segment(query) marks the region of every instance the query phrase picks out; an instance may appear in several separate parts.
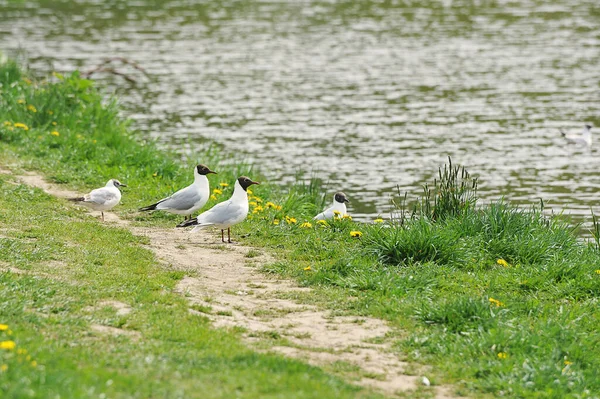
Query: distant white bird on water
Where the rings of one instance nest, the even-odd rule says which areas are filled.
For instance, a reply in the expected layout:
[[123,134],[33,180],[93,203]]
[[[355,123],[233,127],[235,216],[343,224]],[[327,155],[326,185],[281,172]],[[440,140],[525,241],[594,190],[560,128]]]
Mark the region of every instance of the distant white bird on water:
[[196,226],[190,231],[194,232],[203,228],[212,226],[222,230],[222,242],[225,242],[224,237],[224,230],[227,229],[228,233],[228,242],[231,243],[230,230],[231,226],[240,223],[246,218],[249,208],[247,190],[249,186],[260,183],[256,182],[245,176],[242,176],[237,179],[232,196],[229,200],[219,203],[209,210],[200,214],[198,217],[181,223],[176,227]]
[[209,183],[207,174],[217,174],[204,164],[198,164],[194,169],[194,182],[190,185],[178,191],[172,195],[157,202],[157,203],[138,209],[142,211],[163,210],[172,213],[186,216],[186,220],[191,218],[192,214],[203,207],[209,199],[210,193]]
[[325,220],[333,218],[337,211],[341,217],[347,215],[346,205],[345,204],[350,202],[346,196],[343,192],[337,192],[334,196],[334,198],[332,206],[328,208],[321,213],[320,213],[313,218],[315,220]]
[[104,221],[104,216],[103,212],[111,209],[119,203],[121,198],[121,193],[118,187],[128,187],[115,179],[110,179],[104,187],[92,190],[91,192],[81,197],[71,198],[68,200],[80,203],[94,210],[101,212],[102,217],[102,221]]
[[561,128],[561,133],[569,143],[584,145],[588,146],[588,147],[592,145],[592,137],[591,132],[592,126],[586,124],[582,132],[580,133],[565,133]]

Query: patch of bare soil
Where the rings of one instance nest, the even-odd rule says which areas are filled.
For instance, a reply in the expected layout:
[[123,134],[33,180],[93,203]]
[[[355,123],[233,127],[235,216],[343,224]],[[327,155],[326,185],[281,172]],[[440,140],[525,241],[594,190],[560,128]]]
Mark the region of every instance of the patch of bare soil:
[[[247,342],[259,348],[265,348],[263,337],[279,338],[277,346],[269,346],[268,350],[292,357],[302,359],[311,364],[325,367],[342,362],[350,365],[355,371],[350,377],[353,383],[373,388],[391,396],[408,395],[422,385],[422,376],[391,352],[391,346],[385,335],[391,330],[384,321],[378,319],[334,316],[327,311],[281,298],[282,293],[311,290],[297,286],[292,282],[264,275],[257,270],[257,265],[268,263],[270,259],[267,254],[256,255],[256,249],[247,257],[250,248],[234,244],[222,245],[218,233],[202,231],[193,235],[187,230],[133,227],[110,212],[105,212],[106,220],[128,228],[135,234],[148,237],[153,250],[166,267],[190,272],[178,285],[176,289],[190,301],[190,312],[200,312],[210,319],[216,327],[234,327],[243,329]],[[47,182],[41,176],[31,173],[17,178],[25,183],[42,189],[50,194],[63,198],[80,195],[63,189]],[[453,398],[449,387],[435,387],[430,393],[436,398]],[[91,327],[96,332],[108,334],[124,334],[123,330],[111,327],[95,325]],[[113,306],[119,312],[127,312],[128,306],[106,302],[98,306]]]

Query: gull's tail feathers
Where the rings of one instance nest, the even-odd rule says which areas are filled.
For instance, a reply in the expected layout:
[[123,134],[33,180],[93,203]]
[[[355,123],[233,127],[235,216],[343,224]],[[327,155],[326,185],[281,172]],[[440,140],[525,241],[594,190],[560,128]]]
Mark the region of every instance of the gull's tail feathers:
[[145,207],[139,208],[139,211],[149,211],[156,210],[157,207],[160,202],[158,202],[156,203]]
[[194,226],[198,225],[198,223],[197,218],[192,218],[194,219],[186,220],[177,225],[176,227],[183,227]]

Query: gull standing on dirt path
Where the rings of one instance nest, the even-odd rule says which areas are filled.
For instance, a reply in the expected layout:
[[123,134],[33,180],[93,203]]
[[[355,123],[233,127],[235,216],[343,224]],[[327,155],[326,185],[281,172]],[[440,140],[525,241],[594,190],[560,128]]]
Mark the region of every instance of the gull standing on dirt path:
[[341,217],[347,215],[346,205],[344,204],[350,202],[346,196],[343,192],[337,192],[334,196],[334,198],[332,206],[328,208],[321,213],[315,216],[312,220],[325,220],[333,218],[337,211]]
[[194,232],[200,229],[211,226],[221,229],[222,235],[222,242],[225,242],[224,237],[224,230],[227,229],[228,233],[228,242],[231,243],[230,230],[231,226],[240,223],[246,218],[249,208],[247,190],[248,187],[254,184],[261,184],[244,176],[242,176],[237,179],[232,197],[229,200],[219,203],[209,210],[200,214],[197,218],[186,221],[176,226],[179,227],[196,226],[190,232]]
[[592,142],[591,130],[592,126],[586,124],[582,132],[580,133],[565,133],[562,129],[560,130],[563,137],[570,143],[585,145],[589,147],[591,146]]
[[80,203],[94,210],[101,212],[103,223],[104,221],[104,211],[111,209],[119,203],[121,198],[121,193],[118,187],[128,187],[115,179],[110,179],[104,187],[92,190],[91,192],[81,197],[71,198],[68,200]]
[[172,195],[157,202],[157,203],[138,209],[141,211],[163,210],[172,213],[186,216],[186,220],[190,220],[192,214],[203,207],[209,199],[210,194],[209,183],[207,174],[217,174],[204,164],[198,164],[194,169],[194,182],[190,185],[176,192]]

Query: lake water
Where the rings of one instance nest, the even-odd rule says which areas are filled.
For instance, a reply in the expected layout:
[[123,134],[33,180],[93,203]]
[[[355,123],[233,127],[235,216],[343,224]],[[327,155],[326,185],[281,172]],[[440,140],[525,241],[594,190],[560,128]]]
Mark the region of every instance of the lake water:
[[577,221],[590,221],[590,207],[600,213],[599,137],[590,150],[565,144],[558,130],[579,131],[586,122],[600,127],[600,3],[596,0],[568,1],[241,1],[39,1],[11,2],[0,0],[0,52],[21,58],[36,72],[90,70],[107,57],[126,57],[146,69],[150,79],[129,66],[114,66],[137,80],[135,85],[118,76],[100,73],[93,75],[121,97],[126,114],[140,131],[188,154],[215,142],[239,158],[254,161],[272,182],[284,184],[297,180],[298,172],[317,176],[328,182],[329,192],[344,190],[351,199],[351,213],[365,220],[390,211],[389,198],[398,184],[402,191],[418,193],[422,184],[431,181],[448,156],[480,178],[480,196],[487,201],[503,196],[520,204],[537,204],[542,197],[555,212],[563,210]]

